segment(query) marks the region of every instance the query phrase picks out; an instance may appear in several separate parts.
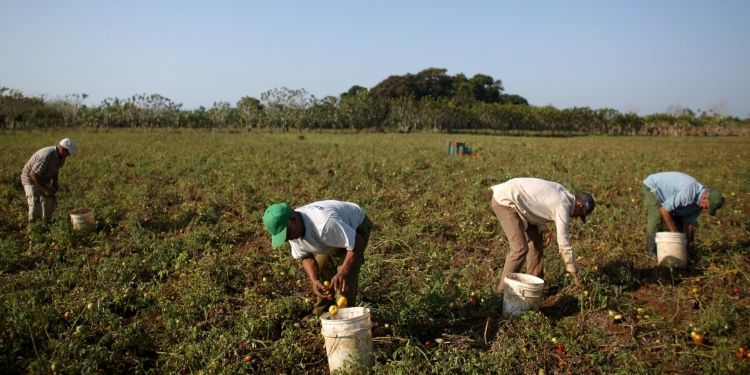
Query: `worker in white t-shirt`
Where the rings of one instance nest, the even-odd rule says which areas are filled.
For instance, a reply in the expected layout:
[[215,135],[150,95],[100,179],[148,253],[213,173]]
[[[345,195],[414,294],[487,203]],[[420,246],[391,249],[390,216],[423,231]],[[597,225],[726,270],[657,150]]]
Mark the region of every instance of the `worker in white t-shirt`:
[[[267,208],[263,217],[264,226],[271,234],[273,248],[277,248],[287,241],[291,244],[291,255],[302,262],[303,268],[308,275],[317,299],[313,312],[318,316],[325,312],[329,306],[335,303],[331,291],[337,291],[347,299],[349,306],[355,306],[359,271],[364,259],[364,252],[369,240],[372,224],[363,209],[354,203],[330,200],[316,202],[294,209],[286,203],[275,203]],[[329,279],[331,284],[327,289],[323,283]]]

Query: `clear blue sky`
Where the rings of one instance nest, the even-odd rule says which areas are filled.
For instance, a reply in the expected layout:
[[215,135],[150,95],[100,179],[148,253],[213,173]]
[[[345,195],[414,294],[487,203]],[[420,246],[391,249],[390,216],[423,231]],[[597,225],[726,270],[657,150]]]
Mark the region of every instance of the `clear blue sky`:
[[89,94],[88,104],[99,104],[104,98],[159,93],[188,108],[211,107],[216,100],[235,104],[242,96],[260,97],[262,92],[278,87],[303,88],[318,98],[342,93],[355,84],[370,88],[391,75],[415,73],[429,67],[447,68],[449,75],[484,73],[502,81],[507,93],[522,95],[533,105],[552,105],[558,108],[574,107],[611,108],[643,114],[666,111],[671,105],[700,110],[716,109],[741,118],[750,117],[750,0],[679,1],[603,0],[581,1],[358,1],[354,0],[288,1],[75,1],[0,0],[0,86],[16,89],[29,96],[61,97],[73,93]]

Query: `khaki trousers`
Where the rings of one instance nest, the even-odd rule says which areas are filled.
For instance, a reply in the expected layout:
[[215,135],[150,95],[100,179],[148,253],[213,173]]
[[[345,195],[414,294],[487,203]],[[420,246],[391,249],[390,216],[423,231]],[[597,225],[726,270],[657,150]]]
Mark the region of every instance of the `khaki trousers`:
[[40,188],[35,185],[23,185],[28,205],[28,221],[31,222],[40,219],[47,221],[49,221],[56,207],[56,197],[46,197]]
[[524,261],[526,262],[526,273],[538,277],[543,278],[543,252],[544,242],[543,237],[539,230],[538,226],[529,224],[527,228],[524,228],[524,222],[518,212],[513,208],[499,205],[492,197],[491,203],[492,210],[500,221],[503,230],[507,238],[510,248],[506,257],[501,280],[497,291],[501,294],[504,292],[504,276],[510,273],[516,273],[520,271]]
[[[371,229],[373,225],[369,218],[366,215],[364,220],[356,230],[357,234],[359,234],[363,241],[362,251],[355,254],[355,261],[352,269],[346,278],[347,288],[347,292],[341,294],[347,298],[348,306],[355,306],[358,287],[358,277],[361,266],[364,261],[364,252],[368,244]],[[329,280],[337,273],[338,269],[345,257],[348,250],[341,248],[329,254],[320,254],[315,256],[319,274],[319,279],[323,281]],[[325,299],[318,297],[312,312],[318,317],[328,310],[329,306],[335,304],[335,299]]]

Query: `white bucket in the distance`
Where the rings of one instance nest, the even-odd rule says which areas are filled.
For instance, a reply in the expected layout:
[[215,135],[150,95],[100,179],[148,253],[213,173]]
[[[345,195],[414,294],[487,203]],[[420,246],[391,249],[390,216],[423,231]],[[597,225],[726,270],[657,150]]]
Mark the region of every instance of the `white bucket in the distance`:
[[95,229],[94,211],[89,208],[79,208],[70,212],[70,216],[72,225],[75,230],[92,231]]
[[503,306],[502,311],[504,316],[516,316],[530,310],[538,310],[543,297],[544,280],[540,278],[530,275],[521,273],[512,273],[505,275],[504,280],[505,285],[503,296]]
[[684,233],[676,232],[657,232],[655,238],[657,250],[657,261],[660,266],[683,268],[687,268],[687,240]]
[[338,313],[332,316],[328,312],[321,315],[321,333],[324,337],[330,372],[348,367],[360,368],[371,368],[373,359],[372,352],[373,345],[371,329],[370,309],[362,307],[338,308]]

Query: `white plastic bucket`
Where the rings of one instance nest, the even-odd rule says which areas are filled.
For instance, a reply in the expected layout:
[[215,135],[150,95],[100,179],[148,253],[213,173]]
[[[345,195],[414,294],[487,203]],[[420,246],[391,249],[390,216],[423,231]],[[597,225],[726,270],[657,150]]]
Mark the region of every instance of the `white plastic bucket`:
[[70,216],[72,225],[75,230],[89,231],[93,231],[95,227],[94,211],[89,208],[79,208],[70,212]]
[[543,297],[544,280],[540,278],[530,275],[521,273],[512,273],[506,275],[504,279],[505,286],[503,296],[503,306],[502,311],[504,316],[517,316],[528,310],[538,310]]
[[371,329],[370,309],[362,307],[338,308],[338,313],[332,316],[328,313],[321,314],[321,333],[324,337],[330,372],[340,369],[344,369],[349,366],[371,368],[373,359],[372,354],[373,343]]
[[657,232],[655,238],[657,250],[657,261],[660,266],[683,268],[687,268],[687,240],[685,234],[678,232]]

